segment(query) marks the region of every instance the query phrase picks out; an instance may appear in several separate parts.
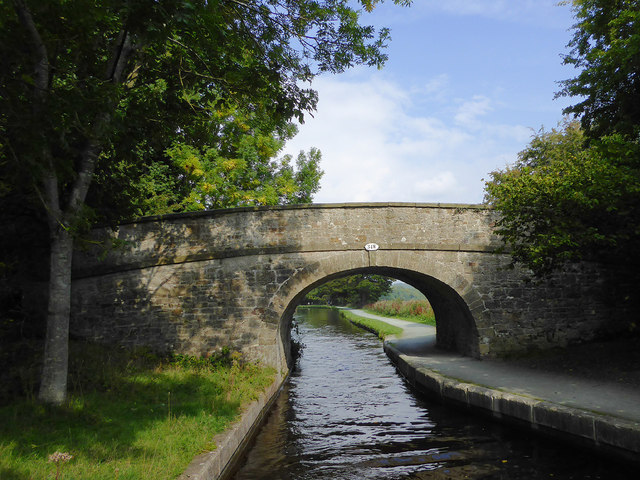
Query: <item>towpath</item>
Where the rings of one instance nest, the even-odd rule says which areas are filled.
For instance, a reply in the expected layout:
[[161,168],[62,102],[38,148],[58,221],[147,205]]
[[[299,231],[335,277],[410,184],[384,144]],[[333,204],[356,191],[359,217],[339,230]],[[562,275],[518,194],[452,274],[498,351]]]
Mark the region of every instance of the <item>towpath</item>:
[[420,390],[433,394],[446,402],[451,402],[486,411],[496,417],[528,423],[533,427],[571,435],[589,443],[596,447],[614,451],[640,462],[640,389],[627,385],[621,385],[613,378],[607,380],[578,378],[566,374],[531,369],[514,363],[497,360],[480,360],[436,349],[435,327],[370,314],[361,310],[353,310],[355,314],[379,320],[403,328],[403,335],[385,341],[385,351],[410,383]]

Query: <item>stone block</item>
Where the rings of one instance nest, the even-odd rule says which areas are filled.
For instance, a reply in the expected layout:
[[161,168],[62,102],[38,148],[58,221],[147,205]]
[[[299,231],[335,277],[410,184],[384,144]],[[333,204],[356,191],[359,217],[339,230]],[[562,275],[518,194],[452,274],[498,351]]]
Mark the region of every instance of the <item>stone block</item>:
[[422,391],[429,393],[440,398],[442,397],[443,377],[434,371],[423,368],[417,368],[415,375],[415,386]]
[[469,385],[467,389],[467,402],[470,407],[484,410],[489,412],[493,411],[494,405],[493,390],[483,387],[475,385]]
[[508,417],[531,424],[534,423],[533,415],[534,407],[538,402],[529,398],[504,392],[496,392],[494,395],[494,411],[499,413],[503,416]]
[[414,370],[407,361],[406,356],[401,354],[396,357],[396,361],[395,363],[396,367],[403,376],[410,384],[414,384]]
[[467,389],[468,385],[460,382],[456,380],[445,377],[442,383],[442,397],[447,401],[452,401],[459,404],[468,405],[467,394]]
[[634,452],[639,459],[640,457],[640,423],[628,421],[611,417],[601,417],[595,419],[595,438],[597,443],[606,445]]
[[536,425],[567,433],[588,439],[595,440],[594,415],[588,412],[547,402],[540,402],[533,406],[533,420]]

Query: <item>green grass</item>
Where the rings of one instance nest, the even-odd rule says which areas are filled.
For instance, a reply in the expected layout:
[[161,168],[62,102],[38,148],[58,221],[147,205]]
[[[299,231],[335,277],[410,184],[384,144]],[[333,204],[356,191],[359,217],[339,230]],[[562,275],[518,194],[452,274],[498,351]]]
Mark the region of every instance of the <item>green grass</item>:
[[341,310],[340,315],[352,323],[360,327],[377,334],[379,338],[384,339],[390,335],[400,335],[403,331],[401,328],[391,325],[379,320],[362,317],[348,310]]
[[370,313],[391,318],[399,318],[408,321],[434,326],[436,325],[434,312],[427,300],[412,300],[408,301],[396,300],[386,300],[377,302],[365,306],[364,310]]
[[[169,361],[144,352],[132,355],[120,350],[76,345],[74,354],[83,353],[82,360],[76,357],[70,372],[70,394],[68,402],[62,407],[43,406],[32,399],[17,400],[0,408],[0,477],[4,480],[55,479],[175,479],[197,454],[215,449],[211,438],[229,426],[240,414],[243,406],[255,399],[274,379],[274,370],[244,363],[229,355],[211,359],[195,359],[191,357],[177,357]],[[60,476],[56,478],[56,465],[47,461],[53,452],[67,452],[74,458],[61,466]]]

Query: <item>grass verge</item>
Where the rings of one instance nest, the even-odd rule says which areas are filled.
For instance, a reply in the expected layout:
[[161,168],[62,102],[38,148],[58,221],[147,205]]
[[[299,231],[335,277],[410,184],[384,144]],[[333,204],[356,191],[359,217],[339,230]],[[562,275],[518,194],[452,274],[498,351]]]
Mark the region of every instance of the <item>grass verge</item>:
[[424,300],[412,300],[408,301],[396,300],[388,300],[386,301],[379,301],[365,306],[364,310],[370,313],[391,318],[398,318],[412,322],[435,326],[435,315],[428,301]]
[[[182,356],[164,359],[143,351],[133,353],[94,345],[76,345],[71,355],[69,400],[61,407],[44,406],[31,399],[17,400],[0,408],[0,476],[3,480],[60,479],[130,480],[137,479],[175,479],[197,454],[215,449],[210,440],[236,419],[245,405],[256,399],[265,388],[273,382],[275,371],[244,362],[239,358],[228,354],[213,358],[198,358]],[[60,454],[51,458],[56,451],[74,456],[70,461]]]
[[341,310],[340,315],[352,323],[360,327],[377,334],[379,338],[384,339],[390,335],[400,335],[403,331],[401,328],[391,325],[379,320],[362,317],[348,310]]
[[334,310],[338,310],[339,308],[334,306],[326,305],[322,305],[311,304],[307,305],[297,305],[299,306],[296,308],[302,309],[311,309]]

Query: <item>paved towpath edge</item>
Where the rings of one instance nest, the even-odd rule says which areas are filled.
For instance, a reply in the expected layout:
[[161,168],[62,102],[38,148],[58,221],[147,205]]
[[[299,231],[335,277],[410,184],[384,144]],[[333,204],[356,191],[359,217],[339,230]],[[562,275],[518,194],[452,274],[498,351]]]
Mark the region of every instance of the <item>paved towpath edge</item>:
[[567,375],[538,371],[496,360],[480,360],[436,349],[435,327],[370,314],[361,310],[353,310],[355,314],[379,320],[403,328],[403,334],[385,341],[384,348],[387,355],[406,379],[416,390],[447,403],[483,412],[498,420],[524,425],[536,430],[556,435],[607,453],[611,453],[640,463],[640,391],[611,382],[581,379]]

